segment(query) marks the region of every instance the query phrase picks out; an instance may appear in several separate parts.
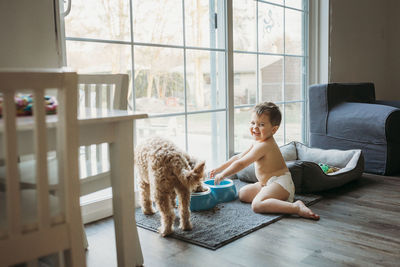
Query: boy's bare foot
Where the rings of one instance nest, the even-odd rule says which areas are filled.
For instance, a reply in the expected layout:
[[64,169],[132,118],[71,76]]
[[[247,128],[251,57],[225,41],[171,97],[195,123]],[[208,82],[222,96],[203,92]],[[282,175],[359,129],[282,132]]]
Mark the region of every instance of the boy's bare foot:
[[299,209],[297,214],[302,217],[307,218],[313,219],[315,220],[319,220],[319,215],[315,214],[312,210],[307,207],[302,201],[299,200],[294,203]]

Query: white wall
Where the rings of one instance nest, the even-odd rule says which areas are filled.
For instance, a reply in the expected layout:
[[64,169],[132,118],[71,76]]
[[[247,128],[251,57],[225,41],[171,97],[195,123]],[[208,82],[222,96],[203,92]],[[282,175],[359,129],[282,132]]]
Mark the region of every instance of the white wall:
[[389,0],[330,0],[330,45],[329,49],[330,59],[330,82],[365,82],[370,81],[375,83],[376,93],[378,100],[390,94],[388,87],[389,74],[387,73],[389,37],[393,34],[388,28],[389,23],[388,16],[388,6]]
[[400,15],[399,17],[400,9],[400,0],[391,0],[388,5],[389,15],[389,25],[388,30],[389,34],[388,59],[388,65],[386,69],[387,74],[389,78],[388,79],[386,90],[380,92],[382,96],[382,99],[393,99],[400,100]]
[[329,49],[330,63],[330,82],[355,82],[370,81],[375,83],[376,93],[377,99],[386,100],[400,100],[400,16],[398,15],[400,11],[400,1],[396,0],[330,0],[330,45]]
[[0,68],[55,68],[61,66],[60,41],[56,28],[56,23],[53,0],[0,0],[0,34],[1,38],[0,45]]

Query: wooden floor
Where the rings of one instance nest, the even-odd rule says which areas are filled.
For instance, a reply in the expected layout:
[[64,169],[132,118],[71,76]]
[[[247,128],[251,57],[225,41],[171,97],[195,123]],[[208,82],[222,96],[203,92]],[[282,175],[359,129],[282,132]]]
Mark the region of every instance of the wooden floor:
[[[307,220],[293,216],[287,217],[237,240],[215,251],[210,250],[171,238],[162,238],[157,234],[144,229],[138,228],[144,259],[145,266],[216,266],[220,267],[229,266],[341,266],[400,266],[400,176],[394,177],[388,177],[364,174],[363,177],[341,188],[323,193],[324,199],[312,206],[313,211],[321,215],[321,219],[317,221]],[[117,266],[114,236],[114,227],[112,219],[106,219],[86,226],[89,243],[89,250],[87,254],[87,262],[89,267],[108,266]]]

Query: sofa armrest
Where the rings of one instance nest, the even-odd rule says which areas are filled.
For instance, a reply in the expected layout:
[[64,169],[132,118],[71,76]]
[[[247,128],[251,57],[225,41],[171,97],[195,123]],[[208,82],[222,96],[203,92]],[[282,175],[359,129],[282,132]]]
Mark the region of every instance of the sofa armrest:
[[386,125],[385,128],[386,132],[387,142],[393,142],[400,143],[400,101],[377,100],[376,100],[375,104],[398,108],[398,109],[393,111],[388,117],[386,121]]
[[309,99],[310,133],[315,134],[320,134],[324,135],[327,134],[327,124],[328,112],[337,105],[338,105],[344,102],[373,103],[375,102],[375,89],[373,83],[330,83],[328,84],[319,84],[310,86],[309,91]]
[[388,143],[392,142],[396,143],[400,143],[400,109],[397,109],[392,112],[387,118],[385,128],[387,141]]
[[330,110],[328,118],[327,135],[333,137],[350,141],[363,142],[375,144],[387,144],[387,139],[394,138],[400,139],[400,128],[395,126],[400,124],[400,110],[396,108],[388,106],[374,104],[356,103],[342,103]]
[[394,101],[380,100],[376,100],[375,103],[376,104],[384,105],[400,108],[400,101]]

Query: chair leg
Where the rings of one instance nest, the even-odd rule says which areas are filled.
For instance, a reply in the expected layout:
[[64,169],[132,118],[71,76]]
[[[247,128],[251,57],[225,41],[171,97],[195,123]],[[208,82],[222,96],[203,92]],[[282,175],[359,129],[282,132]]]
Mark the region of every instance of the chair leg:
[[83,246],[85,250],[88,250],[88,242],[86,233],[84,227],[83,223],[82,225],[83,231]]

